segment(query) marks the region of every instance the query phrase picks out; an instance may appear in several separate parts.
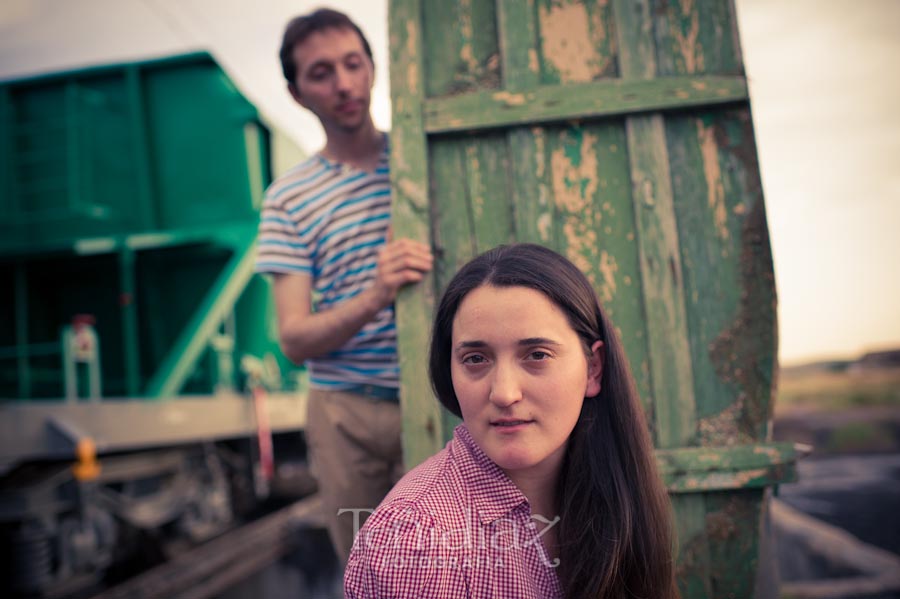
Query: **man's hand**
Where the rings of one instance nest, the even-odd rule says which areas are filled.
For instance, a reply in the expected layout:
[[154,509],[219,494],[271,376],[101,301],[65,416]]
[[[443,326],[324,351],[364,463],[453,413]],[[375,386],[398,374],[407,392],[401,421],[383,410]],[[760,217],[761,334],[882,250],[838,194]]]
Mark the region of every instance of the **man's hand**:
[[420,282],[433,267],[433,257],[428,246],[423,243],[406,238],[389,241],[380,251],[377,262],[376,278],[372,291],[380,308],[384,308],[393,303],[400,288],[408,284]]
[[324,355],[342,346],[381,310],[393,302],[399,289],[405,285],[421,281],[432,268],[433,258],[427,245],[410,239],[400,239],[395,241],[389,240],[378,256],[375,283],[363,292],[326,311],[313,313],[311,307],[312,278],[306,274],[280,274],[275,276],[273,289],[278,313],[280,341],[283,353],[297,364],[309,358]]

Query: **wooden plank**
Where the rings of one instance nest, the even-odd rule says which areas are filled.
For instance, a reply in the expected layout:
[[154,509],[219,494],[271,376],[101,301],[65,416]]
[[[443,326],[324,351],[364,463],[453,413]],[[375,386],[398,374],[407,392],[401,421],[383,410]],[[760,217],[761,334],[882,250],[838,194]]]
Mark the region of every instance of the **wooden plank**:
[[[465,149],[468,139],[456,137],[447,137],[429,142],[429,158],[433,244],[436,256],[434,276],[436,297],[440,296],[455,273],[476,254],[477,249],[467,194],[467,185],[465,175]],[[461,419],[441,408],[441,436],[446,440],[452,437],[453,430]]]
[[495,2],[486,2],[479,0],[458,0],[462,8],[459,26],[471,48],[471,52],[465,44],[461,50],[461,57],[469,66],[470,77],[475,81],[478,88],[483,89],[500,87],[502,78],[497,33],[497,7]]
[[465,150],[468,143],[467,138],[449,137],[432,140],[429,146],[430,187],[431,191],[433,243],[436,252],[435,275],[436,290],[438,297],[457,271],[478,253],[468,194],[465,164]]
[[438,291],[442,291],[457,270],[477,254],[497,245],[513,242],[512,208],[509,203],[507,190],[511,176],[504,135],[445,138],[430,143],[432,209],[435,243],[439,256],[436,271]]
[[658,71],[660,75],[709,73],[743,75],[743,68],[737,30],[737,21],[732,0],[653,0],[654,30],[657,43],[657,61]]
[[[795,479],[795,469],[791,464],[780,466],[762,466],[753,469],[737,471],[719,471],[681,474],[662,474],[662,479],[669,493],[680,493],[696,495],[699,491],[728,491],[752,488],[759,488],[770,487],[790,479]],[[756,533],[752,532],[746,538],[756,542]]]
[[[626,132],[629,151],[633,209],[637,225],[644,307],[647,325],[653,412],[657,447],[670,448],[689,444],[695,435],[696,423],[692,376],[681,272],[679,242],[675,218],[663,119],[661,114],[630,117],[626,119]],[[655,55],[651,29],[650,7],[646,1],[632,2],[617,0],[614,4],[621,53],[620,70],[625,80],[649,80],[655,75]]]
[[[507,144],[511,155],[509,196],[513,217],[513,228],[516,241],[537,243],[550,247],[555,247],[552,223],[556,217],[547,175],[548,166],[545,145],[545,130],[541,127],[522,127],[509,128],[507,135]],[[498,29],[504,87],[507,92],[519,92],[537,87],[540,82],[537,33],[537,9],[535,0],[498,0]]]
[[[445,138],[432,140],[430,144],[430,159],[433,230],[438,257],[435,274],[438,296],[459,268],[476,255],[497,245],[514,241],[513,232],[513,213],[509,195],[510,169],[505,137],[502,133],[491,136]],[[444,411],[442,429],[444,438],[449,438],[459,419]]]
[[515,236],[517,241],[537,243],[549,247],[558,247],[559,243],[555,233],[556,229],[552,224],[558,220],[548,177],[549,164],[546,149],[547,131],[541,127],[512,129],[508,135],[508,146],[515,149],[515,157],[512,161],[512,179],[509,193],[513,212]]
[[[718,447],[755,442],[766,437],[766,414],[771,402],[771,378],[766,365],[774,349],[774,297],[764,216],[758,182],[758,168],[745,101],[733,107],[707,107],[692,114],[666,115],[666,139],[679,240],[698,422],[698,443]],[[753,596],[763,491],[703,494],[705,531],[691,541],[695,550],[708,553],[707,565],[688,570],[681,583],[698,597]],[[732,2],[728,0],[652,0],[659,76],[719,75],[743,75]]]
[[[709,354],[710,345],[734,314],[737,303],[738,281],[734,239],[739,232],[729,217],[721,178],[722,171],[715,139],[716,114],[706,110],[701,115],[681,115],[667,120],[667,140],[670,157],[683,261],[692,358],[699,418],[721,413],[732,405],[738,396],[735,388],[718,379]],[[721,20],[724,2],[720,0],[703,1],[703,7],[679,1],[666,3],[655,1],[653,5],[655,39],[659,50],[658,73],[668,76],[681,76],[725,70],[733,71],[740,66],[735,61],[715,63],[717,54],[734,55],[721,45],[731,39],[719,33],[721,26],[709,20],[704,11],[715,13]],[[710,439],[707,434],[707,440],[713,442],[728,439]],[[746,437],[736,442],[751,442]]]
[[[775,466],[763,466],[747,470],[723,470],[712,472],[706,472],[675,474],[662,474],[662,481],[669,493],[682,493],[689,494],[696,500],[696,494],[702,491],[731,491],[743,489],[770,487],[786,481],[796,479],[796,470],[792,464],[786,464]],[[755,543],[755,537],[748,536],[751,542]]]
[[[734,257],[739,275],[739,301],[736,316],[715,338],[710,353],[718,376],[738,389],[737,404],[744,403],[736,418],[739,427],[756,439],[767,439],[774,406],[775,372],[777,367],[777,318],[774,270],[754,135],[749,108],[721,112],[716,132],[722,183],[726,204],[740,234],[736,240],[739,250]],[[701,422],[701,431],[716,418]]]
[[774,465],[782,465],[795,463],[799,455],[794,443],[759,443],[729,447],[699,447],[659,450],[655,453],[660,473],[693,473],[726,470],[745,470]]
[[510,172],[505,136],[501,133],[492,135],[486,133],[468,142],[465,147],[465,180],[467,184],[467,199],[472,220],[476,250],[479,254],[501,244],[506,244],[515,241],[513,235],[512,208],[509,195]]
[[[770,406],[775,345],[774,285],[758,168],[749,111],[745,107],[720,111],[709,110],[667,119],[667,137],[671,159],[685,276],[685,284],[701,437],[708,443],[741,443],[765,435]],[[697,4],[683,1],[656,6],[655,36],[663,54],[669,57],[659,63],[661,74],[677,76],[710,72],[743,73],[731,0],[703,0]]]
[[707,494],[706,535],[716,541],[710,545],[710,561],[714,565],[710,581],[713,593],[706,595],[710,599],[729,599],[737,597],[754,597],[758,564],[758,550],[759,525],[764,502],[764,488]]
[[[390,77],[392,89],[393,132],[391,139],[391,177],[393,194],[392,215],[393,229],[395,237],[409,237],[430,243],[427,151],[421,109],[424,92],[422,53],[422,22],[418,0],[392,0],[389,9],[390,53]],[[395,303],[398,326],[398,349],[401,373],[401,403],[403,419],[403,442],[405,463],[409,469],[437,452],[443,444],[440,406],[433,396],[427,374],[427,343],[434,300],[434,275],[428,275],[422,283],[401,290]]]
[[662,115],[628,118],[626,125],[631,162],[631,178],[634,210],[637,222],[644,304],[647,326],[657,447],[664,448],[684,446],[695,442],[697,423],[694,389],[685,305],[679,241],[671,185],[663,119]]
[[[422,34],[428,42],[420,46],[425,54],[423,61],[418,61],[423,65],[430,65],[426,72],[422,72],[425,88],[425,95],[430,97],[451,93],[458,87],[454,80],[456,70],[454,67],[458,61],[459,49],[463,45],[458,27],[447,27],[446,23],[457,23],[459,19],[459,7],[457,2],[446,1],[444,2],[428,2],[421,7],[422,15],[421,28]],[[392,43],[391,50],[395,51]]]
[[549,183],[551,201],[555,206],[555,217],[552,224],[555,247],[584,272],[596,290],[603,306],[615,324],[629,359],[641,398],[650,397],[645,321],[641,296],[639,263],[630,188],[624,130],[621,124],[611,121],[549,129],[546,142],[548,159],[544,171]]
[[[441,216],[438,229],[445,240],[441,270],[441,290],[459,268],[474,256],[498,245],[513,242],[512,209],[508,193],[509,169],[505,136],[501,133],[490,136],[468,137],[454,140],[450,149],[455,154],[447,157],[450,168],[436,165],[432,172],[439,175],[432,180],[433,200]],[[443,430],[445,438],[449,439],[460,420],[453,415],[445,412]],[[446,145],[444,141],[433,140],[432,147]]]
[[616,76],[616,45],[613,33],[610,2],[586,2],[582,0],[538,0],[539,56],[542,84],[548,85],[595,81]]
[[612,0],[615,28],[619,50],[619,71],[623,80],[648,80],[656,77],[656,49],[652,33],[653,29],[650,0]]
[[432,134],[495,127],[575,120],[586,117],[597,118],[651,111],[672,110],[726,103],[743,102],[748,99],[746,80],[742,77],[718,76],[673,77],[648,80],[609,80],[589,83],[547,86],[518,92],[485,90],[426,100],[424,108],[426,131]]
[[[725,112],[706,109],[667,118],[666,127],[683,260],[687,303],[697,384],[698,413],[705,416],[733,406],[740,395],[735,387],[719,380],[711,363],[711,344],[734,315],[739,301],[738,249],[740,233],[739,215],[730,213],[737,206],[734,197],[729,198],[724,185],[725,170],[720,149],[724,137],[719,126]],[[729,31],[735,28],[729,0],[677,0],[670,2],[654,0],[653,12],[655,17],[654,32],[659,55],[658,72],[665,77],[713,73],[742,73],[736,37]],[[724,444],[730,440],[723,437],[705,440]]]
[[535,0],[497,0],[498,29],[504,89],[508,91],[522,91],[539,85],[540,72],[537,43],[537,20]]
[[684,599],[705,599],[714,597],[711,579],[713,568],[709,539],[706,528],[706,497],[712,493],[670,494],[670,499],[676,515],[674,521],[678,545],[675,573],[681,595]]
[[496,35],[496,9],[493,2],[481,2],[477,0],[447,0],[443,1],[421,2],[423,36],[428,42],[421,47],[424,57],[423,64],[428,66],[424,73],[425,91],[428,97],[459,93],[475,89],[498,88],[500,84],[499,54]]
[[[757,402],[760,397],[747,397],[737,384],[740,379],[753,386],[758,375],[753,365],[766,357],[747,355],[743,366],[736,363],[737,355],[720,355],[716,348],[737,341],[729,331],[737,326],[754,328],[743,334],[762,337],[759,341],[746,342],[774,345],[774,290],[765,266],[745,265],[761,276],[755,281],[742,276],[742,229],[750,210],[763,211],[760,201],[747,202],[745,197],[730,186],[726,191],[724,175],[729,166],[739,167],[739,161],[728,160],[722,144],[726,143],[722,114],[703,113],[671,119],[667,122],[667,135],[681,249],[696,397],[702,443],[723,445],[753,442],[756,438],[757,422],[748,429],[742,425],[742,414],[748,406],[747,401]],[[766,319],[760,322],[744,321],[741,315],[742,295],[763,283],[772,294],[762,300],[764,305],[746,308]],[[745,258],[755,262],[764,257],[761,248]],[[755,224],[753,236],[766,235]],[[731,114],[739,120],[744,109]],[[770,397],[767,389],[763,401],[768,405]],[[733,368],[720,366],[735,363]]]
[[[669,491],[676,493],[696,493],[700,491],[723,490],[770,486],[777,483],[788,482],[795,479],[795,464],[798,454],[791,443],[775,444],[758,444],[746,446],[705,448],[685,448],[673,450],[660,450],[655,453],[660,473]],[[694,498],[702,501],[702,495]]]
[[[644,307],[647,324],[655,444],[661,449],[689,444],[697,426],[687,317],[685,310],[680,251],[665,136],[663,114],[632,116],[626,119],[633,206],[638,232]],[[680,546],[677,571],[679,587],[685,597],[705,597],[710,590],[710,541],[705,532],[705,495],[692,488],[689,494],[672,497]],[[615,0],[613,5],[620,51],[620,72],[625,81],[653,80],[657,73],[650,0]],[[671,492],[691,487],[711,486],[709,479],[685,481],[662,466],[663,478]],[[664,465],[675,459],[670,454],[657,453]]]

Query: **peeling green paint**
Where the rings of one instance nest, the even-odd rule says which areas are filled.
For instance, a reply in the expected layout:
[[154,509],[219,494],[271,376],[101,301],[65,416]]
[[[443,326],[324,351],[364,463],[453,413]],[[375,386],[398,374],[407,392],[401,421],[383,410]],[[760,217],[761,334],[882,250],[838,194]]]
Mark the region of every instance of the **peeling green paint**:
[[[775,349],[774,288],[760,181],[731,0],[500,0],[496,2],[392,0],[391,6],[405,6],[404,25],[420,31],[392,35],[392,48],[407,54],[409,38],[428,41],[419,60],[403,55],[403,73],[419,80],[417,96],[395,76],[395,133],[413,131],[393,145],[404,172],[393,174],[402,204],[394,213],[416,215],[420,232],[425,214],[438,261],[430,294],[436,296],[459,266],[484,248],[515,239],[546,244],[569,257],[591,279],[625,346],[658,451],[659,469],[670,491],[682,544],[678,569],[683,597],[752,597],[757,531],[765,487],[793,476],[794,451],[766,443],[766,424],[770,415]],[[427,325],[401,316],[400,330],[426,344]],[[444,414],[435,430],[446,435],[455,421]]]

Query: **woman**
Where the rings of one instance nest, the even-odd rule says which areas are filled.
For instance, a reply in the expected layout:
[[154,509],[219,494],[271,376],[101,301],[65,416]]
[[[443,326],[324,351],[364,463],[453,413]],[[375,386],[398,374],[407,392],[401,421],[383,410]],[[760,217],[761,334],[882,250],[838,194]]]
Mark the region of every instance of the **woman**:
[[669,504],[657,475],[647,428],[620,341],[586,278],[571,262],[552,251],[530,243],[497,247],[466,264],[448,285],[436,314],[430,353],[430,375],[440,403],[463,420],[446,448],[407,474],[389,494],[359,533],[345,574],[345,595],[350,598],[463,597],[478,598],[633,598],[667,599],[677,597],[673,573]]

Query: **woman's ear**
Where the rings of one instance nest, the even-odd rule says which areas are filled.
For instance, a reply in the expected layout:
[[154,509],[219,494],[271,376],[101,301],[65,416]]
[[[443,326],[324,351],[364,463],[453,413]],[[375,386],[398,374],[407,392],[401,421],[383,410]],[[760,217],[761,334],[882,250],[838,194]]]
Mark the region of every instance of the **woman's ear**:
[[591,354],[588,360],[588,376],[585,397],[593,397],[599,394],[601,389],[601,381],[604,363],[605,353],[605,348],[603,342],[599,340],[591,344]]

